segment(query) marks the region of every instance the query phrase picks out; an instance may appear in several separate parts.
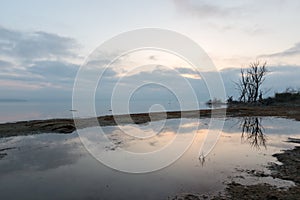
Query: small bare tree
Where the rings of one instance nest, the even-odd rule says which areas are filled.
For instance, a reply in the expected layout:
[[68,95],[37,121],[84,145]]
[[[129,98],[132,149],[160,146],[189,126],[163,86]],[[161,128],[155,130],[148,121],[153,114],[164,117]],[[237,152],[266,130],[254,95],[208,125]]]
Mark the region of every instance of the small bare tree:
[[249,103],[253,102],[257,102],[258,99],[262,99],[262,91],[260,88],[265,79],[265,75],[267,74],[266,64],[268,64],[265,62],[261,64],[259,61],[255,61],[257,62],[250,63],[249,67],[246,71],[243,69],[241,69],[241,77],[238,83],[236,83],[238,87],[239,93],[240,91],[239,101],[244,102],[249,102]]
[[241,69],[241,78],[237,84],[240,94],[239,101],[247,102],[246,101],[246,100],[247,96],[246,98],[248,88],[247,88],[249,80],[249,77],[245,75],[245,73],[244,69]]

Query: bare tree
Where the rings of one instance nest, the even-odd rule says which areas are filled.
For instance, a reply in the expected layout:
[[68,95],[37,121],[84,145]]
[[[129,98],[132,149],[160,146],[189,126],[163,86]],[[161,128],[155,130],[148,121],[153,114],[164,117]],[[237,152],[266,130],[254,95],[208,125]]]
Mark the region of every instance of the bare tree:
[[247,87],[249,80],[248,81],[249,77],[245,75],[245,73],[244,69],[241,69],[241,78],[237,84],[240,94],[239,101],[247,102],[246,101]]
[[238,83],[236,83],[240,92],[240,94],[239,101],[252,103],[250,102],[257,102],[258,99],[262,99],[262,95],[263,93],[261,89],[260,88],[265,79],[265,75],[267,74],[266,64],[268,64],[265,62],[261,64],[259,61],[255,61],[257,62],[250,63],[249,67],[245,73],[245,69],[241,69],[241,77]]

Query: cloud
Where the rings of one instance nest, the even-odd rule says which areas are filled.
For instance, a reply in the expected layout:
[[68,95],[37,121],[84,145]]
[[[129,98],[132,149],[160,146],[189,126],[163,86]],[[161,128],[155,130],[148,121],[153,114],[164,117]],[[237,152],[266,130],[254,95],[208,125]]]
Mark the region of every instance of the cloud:
[[[120,77],[117,73],[112,71],[103,77],[100,78],[104,80],[103,82],[102,80],[98,87],[97,94],[98,97],[103,97],[110,98],[115,86],[118,90],[118,95],[123,97],[127,95],[128,91],[134,89],[138,92],[140,97],[144,99],[162,99],[169,98],[169,93],[167,87],[170,89],[174,88],[178,92],[183,96],[189,96],[191,87],[200,96],[208,96],[207,90],[204,81],[200,77],[197,71],[187,68],[179,68],[171,69],[163,66],[157,65],[151,70],[145,70],[132,74],[125,74],[124,76]],[[107,76],[111,74],[113,76]]]
[[[77,57],[76,50],[78,44],[74,39],[60,36],[55,34],[40,32],[26,32],[11,30],[0,27],[0,98],[5,98],[14,91],[15,95],[22,95],[27,98],[25,94],[46,98],[55,98],[59,95],[64,95],[70,98],[76,74],[79,68],[79,65],[67,58]],[[144,69],[140,71],[136,69],[135,73],[128,73],[124,70],[127,66],[131,67],[131,61],[136,57],[126,59],[122,57],[109,68],[104,73],[99,83],[98,92],[100,97],[110,97],[114,87],[120,78],[123,78],[121,83],[124,90],[120,92],[127,92],[129,87],[136,87],[138,83],[154,82],[158,83],[162,82],[168,84],[184,93],[189,88],[181,84],[182,75],[192,86],[201,100],[208,100],[209,96],[205,81],[200,75],[203,75],[209,78],[213,77],[208,71],[201,74],[191,68],[181,67],[175,68],[177,72],[169,68],[157,65],[151,70]],[[266,77],[265,87],[280,90],[290,86],[300,87],[298,76],[300,72],[300,66],[285,65],[283,66],[273,66],[269,68],[272,73]],[[239,78],[240,69],[225,69],[220,72],[224,82],[228,95],[236,95],[234,82]],[[115,54],[109,55],[101,55],[87,63],[93,70],[101,70],[105,65],[111,62],[110,58],[115,58]],[[145,98],[160,98],[168,95],[164,93],[166,90],[159,87],[148,86],[143,88],[144,92],[141,96]],[[272,57],[288,56],[287,57],[300,55],[300,42],[292,47],[282,52],[268,55]],[[210,7],[209,12],[217,11],[221,15],[227,12],[220,8],[216,8]],[[146,56],[146,59],[155,60],[160,60],[158,56]],[[283,77],[285,81],[277,81]]]
[[176,68],[176,69],[181,75],[182,76],[189,79],[201,79],[201,78],[200,74],[196,71],[190,68]]
[[40,62],[35,62],[34,65],[28,68],[27,71],[33,74],[39,75],[49,82],[59,83],[64,82],[73,83],[74,80],[79,66],[74,64],[62,62],[54,61],[38,61]]
[[285,50],[281,52],[273,53],[275,54],[262,55],[262,57],[279,57],[294,56],[300,55],[300,42],[299,42],[295,44],[294,45],[294,46]]
[[45,59],[62,59],[65,57],[72,57],[76,56],[76,51],[80,45],[74,39],[40,31],[36,32],[24,32],[12,30],[7,29],[3,27],[0,27],[0,52],[2,56],[7,56],[24,61],[25,60],[29,61]]
[[[204,22],[206,28],[211,28],[216,29],[222,33],[226,32],[230,32],[239,31],[235,34],[243,33],[251,36],[265,34],[269,32],[269,30],[266,26],[264,22],[260,20],[258,21],[255,19],[259,17],[263,19],[265,12],[271,12],[270,6],[270,2],[261,2],[258,5],[256,2],[246,1],[215,1],[203,0],[199,1],[193,0],[173,0],[174,5],[178,13],[185,16],[190,17],[197,19],[197,23]],[[272,7],[274,6],[272,3]]]
[[7,61],[1,60],[0,61],[0,67],[2,68],[6,68],[14,66],[13,65],[13,64]]
[[0,73],[1,82],[1,86],[6,88],[10,88],[14,90],[20,89],[21,90],[26,91],[26,89],[34,90],[38,90],[42,89],[49,88],[64,90],[70,90],[72,89],[76,74],[79,66],[74,64],[55,61],[38,61],[31,66],[24,69],[14,69],[10,71],[6,71],[1,68]]
[[300,88],[300,82],[299,78],[300,70],[300,66],[292,66],[287,65],[283,66],[273,66],[269,67],[269,73],[267,77],[266,75],[265,86],[273,90],[274,91],[279,91],[279,92],[283,91],[288,87],[296,88]]
[[20,93],[25,94],[29,91],[49,90],[72,90],[73,83],[79,66],[78,64],[74,64],[79,57],[77,52],[79,45],[77,41],[73,39],[55,34],[40,31],[32,32],[28,32],[13,30],[11,30],[0,26],[0,73],[2,97],[5,97],[8,93],[3,91],[11,90],[16,91],[20,91]]
[[0,90],[2,90],[2,91],[8,88],[10,88],[12,90],[34,90],[41,89],[42,85],[38,84],[36,84],[28,83],[27,81],[13,80],[0,80]]
[[174,4],[178,11],[191,16],[200,17],[227,17],[233,15],[237,11],[241,9],[237,7],[227,7],[225,8],[224,6],[214,5],[210,3],[204,2],[200,2],[195,3],[189,0],[173,0]]
[[[235,100],[238,96],[238,91],[235,82],[238,82],[240,75],[240,68],[227,68],[217,72],[206,71],[201,73],[200,75],[192,69],[188,68],[176,68],[176,71],[162,66],[156,66],[156,68],[148,71],[143,71],[133,74],[129,74],[122,77],[119,77],[117,73],[112,69],[102,76],[103,80],[100,84],[97,91],[97,97],[105,98],[109,98],[112,96],[112,92],[115,86],[119,87],[120,97],[125,96],[131,88],[136,88],[137,96],[141,99],[165,99],[170,98],[169,92],[167,90],[164,86],[168,86],[179,91],[181,96],[188,97],[186,91],[191,90],[190,86],[194,90],[200,101],[206,101],[211,98],[205,81],[213,80],[219,72],[223,80],[227,96],[234,96]],[[300,66],[269,66],[268,68],[270,72],[266,77],[266,81],[261,88],[265,91],[271,90],[265,96],[273,95],[275,91],[282,91],[287,87],[291,86],[296,88],[300,87],[300,83],[297,77],[300,72]],[[201,77],[199,78],[195,78],[196,75]],[[191,76],[185,76],[185,74],[189,74]],[[189,85],[184,81],[188,81],[190,85]],[[283,81],[277,81],[279,80],[285,80]]]
[[258,56],[258,58],[267,60],[268,63],[272,65],[291,66],[299,65],[300,61],[300,42],[299,42],[297,43],[296,43],[291,47],[283,51],[270,54],[266,54]]

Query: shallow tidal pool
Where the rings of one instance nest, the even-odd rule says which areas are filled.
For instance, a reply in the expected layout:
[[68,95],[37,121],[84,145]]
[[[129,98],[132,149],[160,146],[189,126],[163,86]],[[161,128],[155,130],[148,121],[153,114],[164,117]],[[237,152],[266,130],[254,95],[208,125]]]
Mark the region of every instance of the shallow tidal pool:
[[[270,162],[277,162],[272,155],[286,149],[293,148],[295,144],[285,142],[290,137],[300,138],[300,122],[288,119],[268,117],[259,118],[253,117],[246,118],[227,118],[223,128],[216,144],[206,157],[201,158],[201,147],[207,137],[209,126],[209,119],[175,119],[167,120],[163,123],[159,121],[143,125],[125,125],[121,127],[113,126],[103,127],[104,134],[112,143],[98,145],[102,147],[97,149],[100,153],[117,153],[122,149],[130,152],[146,154],[164,148],[177,138],[178,140],[175,146],[180,147],[182,141],[193,136],[193,141],[187,150],[177,159],[172,163],[156,171],[135,174],[122,172],[111,168],[98,161],[86,148],[82,143],[83,138],[78,136],[77,132],[70,134],[45,134],[0,138],[0,199],[120,199],[167,199],[183,193],[192,193],[210,195],[222,192],[228,182],[235,181],[247,184],[265,182],[281,186],[293,185],[294,183],[268,177],[258,177],[249,175],[245,170],[250,170],[257,172],[269,173],[266,167]],[[86,139],[93,139],[88,135],[94,135],[96,128],[81,129],[81,135],[87,134]],[[163,154],[159,159],[163,160],[169,155]],[[176,131],[181,128],[180,134]]]

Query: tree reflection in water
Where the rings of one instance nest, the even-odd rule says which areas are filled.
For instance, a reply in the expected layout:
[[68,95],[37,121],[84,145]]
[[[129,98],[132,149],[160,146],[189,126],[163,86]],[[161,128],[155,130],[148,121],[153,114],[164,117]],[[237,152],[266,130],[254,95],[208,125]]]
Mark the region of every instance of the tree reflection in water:
[[[263,133],[264,129],[264,127],[262,125],[262,118],[254,117],[243,117],[239,123],[240,123],[240,127],[242,131],[241,140],[242,142],[246,142],[248,143],[253,147],[257,149],[259,149],[263,146],[266,150],[267,146],[266,147],[267,140],[267,136]],[[202,154],[201,154],[198,159],[202,166],[204,166],[205,162],[205,156]]]
[[242,130],[242,134],[241,138],[243,142],[244,141],[248,142],[251,146],[256,148],[259,149],[262,145],[265,149],[266,147],[266,143],[267,139],[265,134],[263,132],[264,129],[261,122],[262,122],[262,118],[254,117],[244,117],[240,125]]

